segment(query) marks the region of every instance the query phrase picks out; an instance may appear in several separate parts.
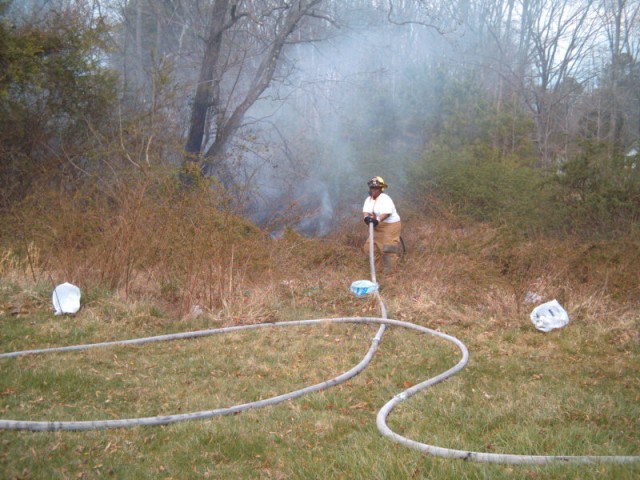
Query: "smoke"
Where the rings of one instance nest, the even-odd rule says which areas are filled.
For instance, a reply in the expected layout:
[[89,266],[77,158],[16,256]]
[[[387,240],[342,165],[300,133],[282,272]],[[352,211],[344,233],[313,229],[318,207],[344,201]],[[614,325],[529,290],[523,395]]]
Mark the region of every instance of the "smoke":
[[304,218],[294,226],[296,230],[305,235],[318,236],[323,236],[329,233],[333,225],[332,219],[334,219],[334,207],[328,189],[322,185],[312,184],[308,197],[305,197],[305,205],[301,205],[308,212],[308,216]]
[[248,119],[254,132],[265,142],[265,152],[248,161],[246,154],[243,161],[260,171],[252,185],[256,192],[250,210],[250,218],[265,226],[274,218],[290,217],[289,226],[306,235],[326,235],[342,217],[352,216],[359,220],[359,210],[366,193],[366,181],[377,174],[392,185],[394,194],[402,192],[406,180],[405,167],[422,154],[427,135],[426,120],[438,99],[428,92],[424,71],[447,51],[447,44],[431,29],[414,25],[409,27],[393,25],[377,18],[374,23],[352,28],[326,42],[297,44],[288,50],[282,69],[289,72],[284,82],[273,84],[249,112]]

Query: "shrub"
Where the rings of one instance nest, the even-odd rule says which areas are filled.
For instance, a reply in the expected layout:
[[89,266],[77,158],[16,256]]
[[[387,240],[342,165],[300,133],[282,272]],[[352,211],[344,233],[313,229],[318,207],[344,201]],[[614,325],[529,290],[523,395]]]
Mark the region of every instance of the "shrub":
[[562,165],[557,178],[559,201],[566,210],[574,231],[583,235],[614,235],[625,232],[637,227],[640,220],[640,183],[639,160],[618,155],[611,157],[608,152],[607,145],[590,143],[583,147],[582,152]]

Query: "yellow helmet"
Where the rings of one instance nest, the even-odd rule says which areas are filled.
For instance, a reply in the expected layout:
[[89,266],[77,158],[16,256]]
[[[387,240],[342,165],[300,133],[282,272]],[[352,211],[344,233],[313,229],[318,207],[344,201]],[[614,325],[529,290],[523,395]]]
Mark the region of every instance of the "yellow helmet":
[[369,188],[380,188],[382,192],[388,185],[385,183],[383,178],[379,176],[376,176],[369,180],[368,183]]

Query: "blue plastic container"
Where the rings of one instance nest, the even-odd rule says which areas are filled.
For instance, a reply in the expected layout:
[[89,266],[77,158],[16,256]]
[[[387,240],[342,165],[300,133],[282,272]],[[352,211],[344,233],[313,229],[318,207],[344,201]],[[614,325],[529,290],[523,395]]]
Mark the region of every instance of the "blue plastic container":
[[378,284],[367,280],[359,280],[352,283],[350,288],[353,293],[357,296],[362,296],[373,293],[377,291],[379,286]]

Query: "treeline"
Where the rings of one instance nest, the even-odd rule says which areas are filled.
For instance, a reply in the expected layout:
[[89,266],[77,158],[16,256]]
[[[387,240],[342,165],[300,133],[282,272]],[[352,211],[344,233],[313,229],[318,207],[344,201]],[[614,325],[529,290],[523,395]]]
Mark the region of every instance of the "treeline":
[[335,219],[361,201],[363,183],[374,174],[387,178],[399,202],[432,212],[454,211],[479,221],[496,222],[516,231],[605,236],[633,232],[640,219],[640,75],[638,26],[640,8],[636,1],[529,1],[391,2],[308,0],[285,2],[273,0],[204,2],[132,0],[123,2],[9,1],[0,1],[0,208],[4,218],[14,219],[53,194],[89,208],[99,198],[105,214],[120,215],[133,190],[145,196],[163,194],[168,181],[180,192],[206,180],[208,195],[224,195],[217,208],[243,214],[272,228],[313,216],[309,233],[324,233],[324,216]]
[[425,200],[423,208],[437,212],[441,208],[451,209],[472,219],[506,227],[510,230],[530,235],[578,236],[584,238],[613,238],[636,231],[640,221],[640,157],[632,144],[626,149],[612,147],[611,143],[588,134],[573,139],[571,154],[557,156],[551,164],[543,164],[533,139],[534,119],[516,102],[503,102],[499,105],[471,82],[451,81],[443,90],[453,105],[420,159],[409,167],[409,187],[413,196]]

